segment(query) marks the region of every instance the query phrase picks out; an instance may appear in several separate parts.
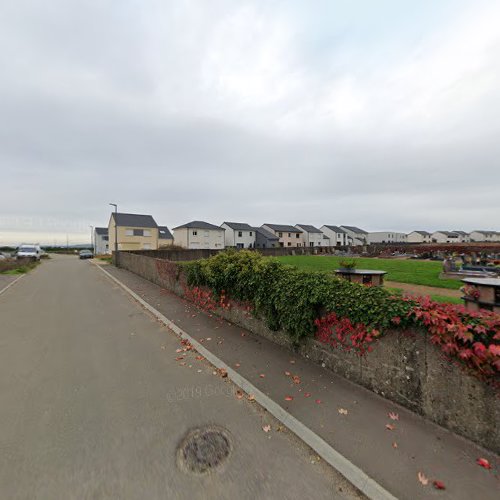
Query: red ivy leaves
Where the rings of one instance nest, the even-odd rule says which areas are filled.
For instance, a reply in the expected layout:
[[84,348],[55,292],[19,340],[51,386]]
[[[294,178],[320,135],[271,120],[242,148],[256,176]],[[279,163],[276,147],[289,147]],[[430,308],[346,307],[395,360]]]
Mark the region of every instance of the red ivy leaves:
[[[438,346],[447,357],[458,360],[463,365],[467,366],[477,376],[482,379],[494,379],[496,374],[500,371],[500,315],[488,311],[474,312],[468,311],[462,306],[434,302],[428,297],[408,297],[401,299],[412,304],[407,317],[413,320],[415,324],[424,326],[430,334],[430,339],[432,343]],[[334,312],[315,320],[316,332],[316,339],[333,347],[340,347],[348,351],[352,349],[361,356],[373,349],[372,343],[380,334],[379,330],[371,329],[360,323],[352,323],[349,318],[337,316]],[[395,317],[390,321],[395,325],[400,325],[402,321],[401,317]]]

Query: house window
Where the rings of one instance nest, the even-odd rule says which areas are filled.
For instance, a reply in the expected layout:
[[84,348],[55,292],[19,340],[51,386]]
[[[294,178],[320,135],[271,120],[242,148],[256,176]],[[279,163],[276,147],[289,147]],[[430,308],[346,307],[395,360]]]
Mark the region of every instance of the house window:
[[193,230],[192,233],[193,236],[196,236],[197,235],[197,231],[195,230]]
[[288,242],[287,246],[291,246],[291,242]]
[[126,229],[125,231],[125,235],[128,236],[133,236],[134,234],[134,233],[133,229]]
[[249,236],[253,236],[253,232],[249,232]]
[[278,234],[279,237],[282,237],[283,235],[282,231],[281,233],[280,231]]
[[143,232],[143,236],[147,237],[151,237],[151,231],[149,230],[144,230]]
[[310,247],[313,247],[314,245],[314,243],[312,242],[310,242]]
[[299,233],[297,233],[296,236],[297,240],[300,236]]
[[242,237],[242,231],[239,231],[238,233],[238,237]]
[[288,233],[288,237],[291,237],[291,233]]
[[140,229],[133,229],[133,235],[136,236],[144,236],[144,230]]

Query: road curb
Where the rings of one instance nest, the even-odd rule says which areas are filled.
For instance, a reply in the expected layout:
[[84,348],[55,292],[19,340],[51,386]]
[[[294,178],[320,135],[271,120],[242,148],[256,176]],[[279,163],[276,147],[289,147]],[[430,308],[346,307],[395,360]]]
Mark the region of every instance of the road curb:
[[254,395],[256,401],[335,469],[367,497],[374,500],[396,500],[396,498],[378,483],[336,450],[313,431],[298,420],[233,369],[212,353],[196,340],[157,310],[110,273],[98,265],[93,264],[98,268],[110,279],[116,283],[173,332],[180,337],[189,341],[193,347],[213,365],[217,368],[226,370],[229,379],[246,393]]
[[21,275],[13,281],[7,285],[2,289],[0,291],[0,295],[4,293],[6,290],[12,286],[18,281],[26,275],[23,274]]

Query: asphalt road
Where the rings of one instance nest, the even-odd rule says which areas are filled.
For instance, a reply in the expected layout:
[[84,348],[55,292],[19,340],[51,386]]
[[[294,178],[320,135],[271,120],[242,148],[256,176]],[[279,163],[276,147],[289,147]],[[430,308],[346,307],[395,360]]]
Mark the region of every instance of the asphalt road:
[[[235,397],[235,387],[217,375],[206,361],[196,359],[196,354],[175,352],[181,347],[179,339],[156,321],[89,262],[70,256],[59,256],[43,263],[0,296],[0,499],[93,499],[108,498],[131,499],[191,499],[202,498],[233,499],[353,498],[358,496],[348,483],[313,454],[305,445],[279,426],[273,418],[254,403]],[[218,425],[226,430],[233,449],[221,467],[208,474],[196,475],[179,467],[176,459],[178,445],[189,430],[203,425]],[[272,427],[268,433],[262,429],[267,425]]]

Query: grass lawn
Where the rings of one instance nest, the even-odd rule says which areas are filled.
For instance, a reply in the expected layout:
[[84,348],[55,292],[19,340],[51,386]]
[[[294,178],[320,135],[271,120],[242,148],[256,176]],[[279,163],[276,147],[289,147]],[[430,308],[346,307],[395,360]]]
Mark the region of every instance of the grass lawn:
[[389,281],[415,284],[450,289],[458,289],[463,285],[461,281],[457,280],[443,280],[439,279],[439,275],[442,270],[442,263],[438,261],[408,260],[394,259],[366,258],[356,258],[352,259],[344,257],[330,256],[284,256],[277,259],[285,264],[293,265],[305,270],[324,271],[332,271],[338,268],[341,261],[350,260],[355,260],[358,269],[384,270],[388,273],[384,278]]

